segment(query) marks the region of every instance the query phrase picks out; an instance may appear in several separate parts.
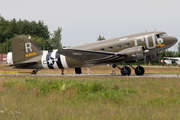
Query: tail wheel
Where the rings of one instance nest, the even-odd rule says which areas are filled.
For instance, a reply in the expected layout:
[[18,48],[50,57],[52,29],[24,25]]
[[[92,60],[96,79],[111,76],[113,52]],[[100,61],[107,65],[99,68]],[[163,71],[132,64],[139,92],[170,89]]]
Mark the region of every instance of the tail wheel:
[[31,74],[37,74],[38,71],[42,69],[40,68],[36,69],[38,70],[33,70]]
[[136,75],[143,75],[145,72],[144,68],[140,66],[138,67],[136,67],[135,71]]
[[36,74],[37,72],[37,70],[33,70],[31,74]]
[[128,77],[131,73],[131,69],[128,67],[126,66],[122,68],[121,73],[121,74],[125,76],[128,75]]

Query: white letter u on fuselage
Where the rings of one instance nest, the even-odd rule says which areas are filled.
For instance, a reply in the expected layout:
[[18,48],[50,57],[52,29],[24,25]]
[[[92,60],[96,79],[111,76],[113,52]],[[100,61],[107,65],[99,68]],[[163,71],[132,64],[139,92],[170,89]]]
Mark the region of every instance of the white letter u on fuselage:
[[146,46],[148,49],[154,49],[156,47],[155,36],[156,35],[152,35],[153,46],[151,47],[150,48],[149,43],[148,36],[145,36]]

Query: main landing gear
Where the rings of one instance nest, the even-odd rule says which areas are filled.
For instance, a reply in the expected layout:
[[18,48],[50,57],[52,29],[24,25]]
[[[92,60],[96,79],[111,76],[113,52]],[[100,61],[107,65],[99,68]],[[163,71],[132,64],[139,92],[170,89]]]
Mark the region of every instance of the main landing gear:
[[143,67],[142,66],[138,66],[137,68],[136,66],[135,73],[137,75],[143,75],[145,71]]
[[42,69],[40,68],[36,69],[38,70],[33,70],[31,74],[37,74],[38,71]]
[[120,70],[122,75],[126,76],[127,74],[129,76],[131,73],[131,69],[127,66],[123,66],[123,68],[120,68],[120,67],[116,65]]
[[[120,70],[122,75],[124,76],[128,75],[126,76],[130,76],[131,74],[131,70],[128,66],[124,65],[121,69],[120,67],[116,65]],[[137,66],[135,69],[132,65],[129,64],[127,64],[135,70],[135,74],[138,75],[143,75],[145,72],[145,70],[142,66],[138,65]]]

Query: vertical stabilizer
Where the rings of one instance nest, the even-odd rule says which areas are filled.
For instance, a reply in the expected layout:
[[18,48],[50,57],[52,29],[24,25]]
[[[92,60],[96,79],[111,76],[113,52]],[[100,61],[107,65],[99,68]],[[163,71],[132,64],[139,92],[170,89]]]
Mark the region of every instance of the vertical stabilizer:
[[[14,37],[11,41],[12,47],[12,49],[13,63],[17,63],[26,62],[27,60],[31,60],[33,58],[37,56],[42,55],[42,53],[34,43],[27,37],[23,35],[21,35],[19,36]],[[32,61],[27,61],[30,62]]]

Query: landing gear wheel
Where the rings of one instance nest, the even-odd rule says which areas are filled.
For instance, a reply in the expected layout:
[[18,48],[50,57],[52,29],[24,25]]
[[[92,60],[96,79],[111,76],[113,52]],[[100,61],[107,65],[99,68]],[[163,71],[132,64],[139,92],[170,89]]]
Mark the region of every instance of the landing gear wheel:
[[31,74],[37,74],[38,71],[42,69],[40,68],[36,69],[38,70],[33,70]]
[[131,73],[131,69],[128,67],[126,65],[124,69],[124,66],[121,71],[121,74],[124,76],[128,75],[128,77]]
[[33,70],[31,74],[36,74],[37,72],[37,70]]
[[138,67],[136,67],[135,71],[136,75],[143,75],[145,72],[144,68],[140,66]]

